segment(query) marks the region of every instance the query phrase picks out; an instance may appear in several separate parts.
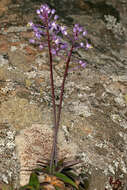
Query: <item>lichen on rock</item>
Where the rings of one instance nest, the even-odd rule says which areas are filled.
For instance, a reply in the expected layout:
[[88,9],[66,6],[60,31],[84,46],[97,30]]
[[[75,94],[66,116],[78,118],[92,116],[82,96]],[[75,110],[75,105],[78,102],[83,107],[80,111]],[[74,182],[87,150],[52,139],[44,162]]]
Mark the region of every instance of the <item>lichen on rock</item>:
[[19,177],[20,165],[18,161],[16,151],[15,138],[16,132],[14,128],[8,124],[6,123],[0,123],[0,154],[1,158],[0,163],[0,181],[4,182],[4,183],[9,184],[11,183],[16,189],[19,185]]

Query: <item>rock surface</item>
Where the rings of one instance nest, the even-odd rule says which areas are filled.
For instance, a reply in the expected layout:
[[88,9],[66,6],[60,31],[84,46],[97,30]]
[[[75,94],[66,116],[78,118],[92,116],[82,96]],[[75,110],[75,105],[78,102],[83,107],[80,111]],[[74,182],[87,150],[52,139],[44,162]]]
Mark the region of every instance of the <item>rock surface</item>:
[[[61,152],[65,150],[64,155],[68,152],[74,158],[79,158],[83,160],[83,164],[77,167],[77,171],[85,174],[89,181],[89,190],[98,189],[96,190],[111,189],[108,185],[108,178],[111,176],[118,178],[122,181],[122,188],[126,188],[125,186],[127,179],[127,83],[127,21],[127,2],[122,0],[117,1],[104,1],[98,0],[93,2],[80,0],[77,7],[76,1],[72,3],[70,11],[67,11],[67,16],[64,11],[65,6],[61,10],[60,19],[71,29],[73,23],[79,23],[87,29],[88,33],[88,41],[92,44],[93,48],[88,51],[78,51],[76,55],[88,63],[86,68],[70,72],[67,79],[65,90],[60,129],[63,141],[62,146],[60,143]],[[0,164],[0,176],[4,176],[0,180],[9,183],[11,179],[15,183],[19,176],[19,168],[21,165],[20,172],[25,166],[31,167],[39,157],[38,154],[42,153],[42,157],[45,152],[45,147],[42,152],[42,145],[47,143],[46,138],[48,137],[39,134],[49,133],[51,137],[53,121],[50,87],[50,75],[48,61],[48,52],[45,50],[41,51],[29,44],[29,39],[33,35],[31,30],[26,27],[27,22],[31,20],[38,21],[35,15],[35,11],[42,2],[33,0],[21,1],[16,0],[15,3],[9,4],[9,10],[0,18],[0,23],[2,27],[0,30],[0,121],[1,129],[0,142],[2,161]],[[56,103],[59,104],[59,98],[60,88],[64,66],[63,61],[56,60],[54,64],[54,76],[56,88]],[[13,133],[13,149],[8,149],[8,142],[7,138],[9,133]],[[29,145],[27,151],[24,146],[27,137]],[[50,153],[51,145],[51,140],[47,147]],[[17,164],[15,168],[13,158],[14,156]],[[31,157],[30,164],[26,161]],[[37,140],[36,151],[34,145]],[[11,167],[8,172],[8,163]],[[15,152],[15,145],[17,149],[17,155]],[[104,13],[102,7],[106,7]],[[25,174],[27,181],[29,176]],[[17,169],[17,175],[14,174]],[[32,137],[33,133],[37,134]],[[73,144],[72,149],[69,148]],[[60,8],[63,5],[59,4]],[[46,157],[50,156],[47,153]],[[17,141],[21,138],[23,140]]]
[[[30,172],[22,170],[29,170],[36,167],[37,160],[42,161],[42,159],[49,159],[52,146],[52,129],[50,128],[48,123],[45,124],[47,125],[33,124],[32,125],[32,126],[21,131],[19,135],[16,136],[16,142],[18,155],[21,165],[22,171],[20,171],[20,185],[24,185],[28,183],[29,179],[29,176]],[[72,143],[72,142],[68,144],[64,136],[64,131],[61,130],[59,134],[59,158],[62,158],[66,156],[67,159],[71,158],[71,161],[75,156],[77,152],[78,148],[78,146],[74,143]]]
[[11,2],[11,0],[0,0],[0,16],[1,16],[8,10],[8,6]]

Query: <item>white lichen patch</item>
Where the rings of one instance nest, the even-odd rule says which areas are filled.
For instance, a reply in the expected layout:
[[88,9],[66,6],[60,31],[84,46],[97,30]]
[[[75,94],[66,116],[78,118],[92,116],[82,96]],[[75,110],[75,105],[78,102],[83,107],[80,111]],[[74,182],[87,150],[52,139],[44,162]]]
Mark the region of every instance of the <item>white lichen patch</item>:
[[69,110],[74,112],[74,114],[79,115],[83,115],[84,117],[88,117],[92,115],[93,114],[90,108],[90,105],[88,105],[84,102],[76,101],[77,102],[72,102],[72,106],[69,107]]
[[15,148],[15,144],[12,140],[12,142],[8,142],[6,145],[7,148],[10,149],[14,149]]
[[124,144],[127,145],[127,134],[123,132],[119,132],[120,137],[122,137],[124,141]]
[[11,28],[10,26],[6,32],[9,33],[22,32],[26,32],[28,29],[28,27],[24,26],[19,26],[21,27],[17,26],[11,26]]
[[127,129],[127,123],[125,119],[123,119],[120,115],[116,114],[111,114],[111,118],[115,123],[119,124],[122,128]]
[[122,36],[124,34],[125,30],[125,29],[122,24],[123,23],[117,22],[117,20],[114,16],[110,15],[105,15],[105,17],[104,15],[105,19],[107,22],[106,26],[108,30],[111,30],[114,34],[118,36]]
[[109,165],[108,168],[109,172],[111,172],[114,176],[115,174],[115,173],[114,169],[112,165]]
[[35,78],[37,76],[37,72],[36,71],[32,71],[30,72],[26,72],[25,75],[29,78],[27,79]]
[[14,52],[18,49],[17,48],[16,46],[11,46],[11,47],[10,51],[13,52]]
[[125,99],[124,98],[122,94],[119,94],[119,97],[118,95],[115,99],[114,97],[115,102],[119,104],[121,106],[125,107],[126,105]]
[[4,93],[8,93],[6,92],[11,91],[15,90],[14,83],[10,81],[7,81],[6,86],[2,88],[1,87],[1,91]]
[[127,168],[126,164],[122,159],[121,157],[120,162],[121,170],[125,173],[123,174],[127,174]]
[[0,55],[0,67],[4,66],[4,65],[8,64],[8,59],[5,59],[3,55]]
[[62,127],[63,133],[64,131],[65,138],[68,143],[71,142],[70,134],[68,129],[67,126],[63,125]]
[[11,182],[14,186],[14,187],[18,187],[19,169],[20,166],[18,162],[16,153],[15,148],[16,147],[15,142],[15,138],[16,132],[12,127],[7,124],[0,124],[0,129],[1,133],[0,134],[0,154],[1,158],[0,163],[0,181],[1,181],[8,184],[9,183]]
[[94,145],[100,148],[107,148],[107,145],[103,142],[98,142]]

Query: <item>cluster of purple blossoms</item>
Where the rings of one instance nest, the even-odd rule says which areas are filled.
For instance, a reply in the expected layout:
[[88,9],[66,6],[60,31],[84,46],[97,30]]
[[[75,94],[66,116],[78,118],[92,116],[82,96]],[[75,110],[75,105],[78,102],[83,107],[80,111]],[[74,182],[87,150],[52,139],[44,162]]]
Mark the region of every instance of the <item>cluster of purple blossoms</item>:
[[[39,17],[42,21],[42,25],[37,25],[32,22],[29,22],[28,24],[32,29],[34,31],[35,39],[30,39],[30,43],[36,44],[39,45],[39,48],[42,49],[49,46],[50,45],[50,52],[51,52],[53,56],[60,56],[60,52],[63,50],[67,51],[66,52],[65,55],[68,56],[69,49],[70,45],[69,44],[71,43],[73,47],[73,51],[74,51],[79,48],[82,48],[87,49],[92,47],[86,40],[85,44],[82,40],[87,34],[87,32],[81,27],[77,24],[74,25],[72,34],[70,35],[68,31],[67,30],[66,26],[58,24],[58,15],[55,14],[55,9],[50,9],[48,5],[47,4],[43,4],[37,11],[37,13]],[[78,62],[80,66],[85,67],[86,63],[81,60]]]

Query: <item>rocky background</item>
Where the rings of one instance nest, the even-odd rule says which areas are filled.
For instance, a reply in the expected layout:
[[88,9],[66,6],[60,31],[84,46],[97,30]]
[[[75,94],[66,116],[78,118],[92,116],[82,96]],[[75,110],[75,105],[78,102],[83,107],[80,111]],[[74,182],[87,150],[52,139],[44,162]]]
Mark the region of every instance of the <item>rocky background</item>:
[[[75,71],[69,73],[65,91],[60,129],[59,143],[60,153],[60,157],[65,156],[68,158],[82,159],[84,162],[76,168],[78,172],[84,174],[85,179],[89,180],[89,190],[98,190],[111,189],[108,182],[110,175],[121,180],[122,184],[121,189],[127,190],[127,0],[108,0],[104,1],[100,0],[49,0],[0,0],[0,159],[0,179],[1,183],[12,184],[16,187],[20,184],[25,184],[29,178],[29,173],[23,171],[24,169],[34,167],[37,159],[49,158],[50,154],[52,139],[52,130],[53,124],[50,85],[50,77],[48,58],[48,52],[45,50],[41,51],[29,44],[29,40],[33,35],[32,31],[26,26],[29,21],[38,21],[36,14],[36,9],[44,2],[48,3],[56,9],[61,21],[71,29],[72,25],[77,22],[84,26],[88,32],[88,40],[94,48],[87,51],[78,51],[77,55],[88,63],[86,68]],[[58,105],[59,103],[59,95],[61,82],[64,69],[64,64],[63,60],[56,59],[54,62],[54,73],[56,89],[56,99]],[[73,68],[76,65],[71,63]]]

